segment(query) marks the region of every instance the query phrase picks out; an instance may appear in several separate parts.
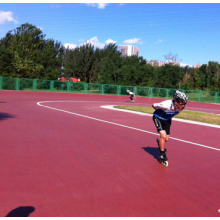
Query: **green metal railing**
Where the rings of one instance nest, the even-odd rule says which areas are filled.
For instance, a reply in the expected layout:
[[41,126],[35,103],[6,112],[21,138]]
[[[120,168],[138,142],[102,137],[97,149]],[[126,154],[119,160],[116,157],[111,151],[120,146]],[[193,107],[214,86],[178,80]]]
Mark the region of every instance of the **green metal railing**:
[[[10,77],[0,77],[0,90],[14,90],[37,91],[63,92],[72,93],[80,93],[95,94],[124,95],[128,95],[126,90],[131,90],[137,95],[144,97],[159,98],[172,99],[173,93],[177,90],[175,89],[158,88],[150,87],[129,86],[123,85],[117,85],[105,84],[91,83],[75,82],[77,83],[69,82],[65,82],[49,80],[37,79],[16,78]],[[186,93],[189,98],[189,101],[205,102],[210,103],[220,103],[220,92],[212,91],[190,90],[180,90]]]

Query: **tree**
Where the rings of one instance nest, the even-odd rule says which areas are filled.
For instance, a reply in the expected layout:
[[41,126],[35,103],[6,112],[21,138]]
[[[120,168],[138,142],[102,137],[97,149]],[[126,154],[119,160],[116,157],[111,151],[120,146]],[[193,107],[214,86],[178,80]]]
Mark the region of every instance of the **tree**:
[[147,74],[145,74],[146,66],[146,61],[142,58],[144,57],[131,56],[127,56],[122,58],[121,73],[119,79],[120,79],[119,82],[120,84],[129,85],[138,85],[142,82],[146,80],[147,82]]
[[[6,49],[12,55],[10,64],[12,65],[11,72],[8,72],[8,75],[11,76],[27,78],[42,78],[55,79],[57,71],[60,72],[62,60],[60,59],[62,51],[61,44],[52,40],[44,40],[45,36],[40,29],[28,23],[24,23],[19,27],[13,31],[15,32],[9,31],[4,38],[0,40],[0,47]],[[47,54],[47,56],[44,55]]]
[[101,53],[100,60],[100,75],[99,79],[98,79],[100,83],[111,84],[116,84],[118,83],[119,71],[121,64],[121,54],[118,50],[117,46],[114,44],[110,44],[105,46]]
[[8,76],[9,73],[13,72],[13,67],[11,62],[13,57],[13,54],[7,50],[3,47],[0,47],[0,72],[2,76]]
[[209,85],[208,87],[212,90],[219,90],[219,84],[220,86],[219,80],[220,82],[219,78],[220,74],[220,66],[218,62],[210,61],[208,63],[207,71],[209,78]]
[[49,40],[45,40],[44,43],[42,51],[40,55],[36,57],[36,63],[40,63],[43,67],[44,68],[41,74],[41,78],[48,79],[56,79],[60,77],[62,69],[61,68],[63,62],[64,50],[64,49],[60,42],[56,41],[52,39],[47,39]]
[[201,72],[201,73],[204,77],[204,89],[207,88],[209,83],[208,84],[209,78],[207,68],[207,64],[203,64],[199,69]]
[[176,54],[174,54],[170,52],[169,54],[164,55],[165,60],[172,63],[172,62],[176,63],[177,62],[181,62],[182,60],[178,58],[178,55]]
[[64,61],[65,75],[73,77],[74,76],[81,79],[83,81],[88,83],[91,82],[92,74],[91,76],[92,65],[95,57],[94,56],[94,46],[91,45],[91,44],[87,44],[76,48],[73,50],[72,50],[68,48],[66,49],[64,57]]
[[156,83],[155,81],[155,86],[162,88],[175,88],[180,87],[180,82],[181,84],[184,74],[185,74],[184,69],[176,65],[169,64],[165,64],[165,65],[160,67],[158,70],[158,77]]
[[195,84],[196,89],[203,90],[205,89],[205,76],[201,70],[200,69],[196,69],[197,74],[197,78]]

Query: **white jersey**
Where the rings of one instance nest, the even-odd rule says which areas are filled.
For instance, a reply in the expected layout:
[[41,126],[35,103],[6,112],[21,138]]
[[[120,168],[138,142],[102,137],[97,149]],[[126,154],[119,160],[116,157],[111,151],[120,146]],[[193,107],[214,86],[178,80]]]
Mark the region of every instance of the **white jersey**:
[[130,95],[134,95],[135,97],[135,93],[134,93],[130,91],[129,93]]
[[157,117],[163,120],[169,120],[173,117],[181,112],[183,110],[178,109],[174,110],[173,101],[171,100],[168,100],[164,101],[160,103],[155,103],[154,106],[156,109],[154,113],[153,114]]

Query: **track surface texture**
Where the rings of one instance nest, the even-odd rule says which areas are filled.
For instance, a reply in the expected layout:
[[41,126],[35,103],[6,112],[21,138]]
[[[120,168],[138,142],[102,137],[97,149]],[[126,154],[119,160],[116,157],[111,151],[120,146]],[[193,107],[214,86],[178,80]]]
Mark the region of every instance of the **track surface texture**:
[[[151,117],[101,108],[104,105],[140,105],[149,106],[153,103],[162,101],[162,99],[156,99],[136,97],[135,103],[129,103],[129,96],[122,96],[37,92],[15,91],[0,91],[0,117],[1,139],[0,156],[1,170],[0,193],[1,197],[0,216],[61,217],[220,217],[220,146],[218,138],[220,133],[220,129],[206,126],[174,121],[171,128],[171,138],[166,144],[167,155],[169,164],[167,168],[157,162],[159,152],[156,141],[158,135]],[[220,105],[203,103],[189,102],[185,109],[220,114]]]

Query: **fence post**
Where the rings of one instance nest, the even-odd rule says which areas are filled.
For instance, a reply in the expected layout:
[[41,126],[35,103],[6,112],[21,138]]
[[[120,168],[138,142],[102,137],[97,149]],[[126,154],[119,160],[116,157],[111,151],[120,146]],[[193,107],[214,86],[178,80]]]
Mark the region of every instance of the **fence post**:
[[50,92],[53,92],[54,90],[54,81],[50,81]]
[[201,102],[202,100],[202,91],[198,91],[198,96],[199,94],[198,101]]
[[153,92],[151,87],[150,89],[150,98],[154,97],[153,96]]
[[33,91],[36,91],[37,89],[37,79],[34,79],[33,82]]
[[215,99],[214,103],[218,103],[218,92],[215,92]]
[[169,99],[169,89],[166,89],[166,99]]
[[4,89],[3,88],[3,77],[0,76],[0,90]]
[[20,78],[16,78],[16,90],[19,90],[20,84]]
[[72,83],[68,81],[67,84],[67,93],[70,93],[71,84]]
[[120,95],[121,91],[121,86],[119,84],[117,87],[117,95]]
[[104,94],[104,84],[101,84],[101,94]]
[[84,85],[84,93],[87,93],[88,88],[88,84],[86,82]]
[[134,88],[134,92],[137,96],[137,87],[135,86]]

